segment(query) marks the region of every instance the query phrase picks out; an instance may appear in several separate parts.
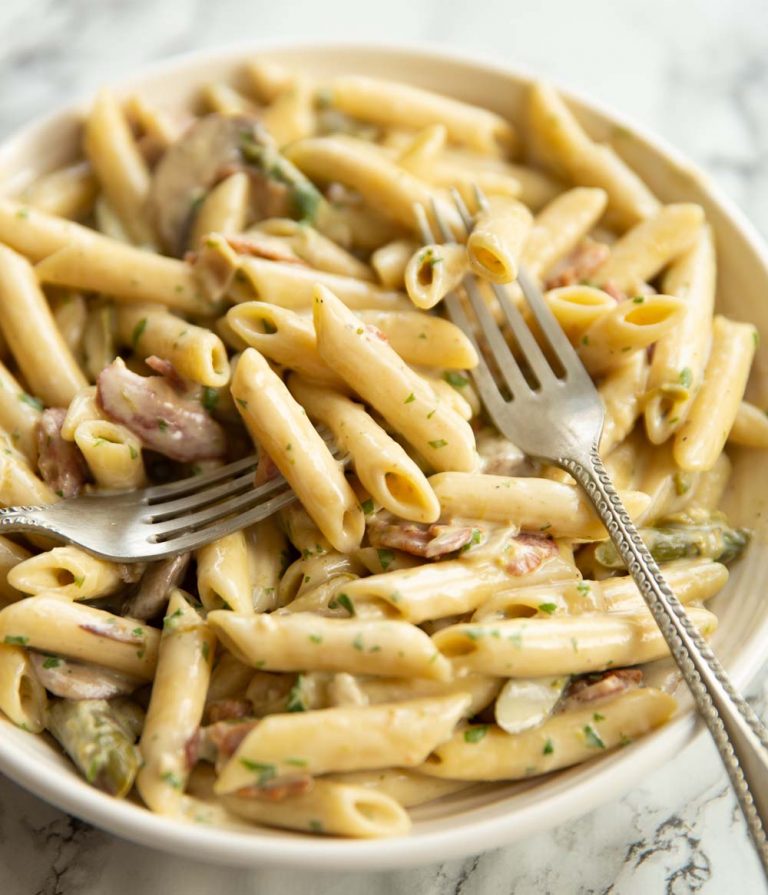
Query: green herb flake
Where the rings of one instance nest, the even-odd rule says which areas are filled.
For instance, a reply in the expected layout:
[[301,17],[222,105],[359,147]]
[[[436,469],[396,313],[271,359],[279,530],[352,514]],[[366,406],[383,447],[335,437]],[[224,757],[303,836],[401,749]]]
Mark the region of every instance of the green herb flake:
[[364,650],[363,636],[359,633],[352,642],[352,645],[355,650],[362,651]]
[[161,779],[174,789],[179,790],[183,789],[183,784],[181,779],[174,773],[169,771],[162,774]]
[[176,627],[178,621],[181,617],[183,613],[181,607],[174,612],[170,615],[165,617],[163,621],[163,630],[170,630]]
[[469,384],[469,379],[460,373],[453,371],[447,371],[443,373],[443,379],[450,385],[455,388],[463,388]]
[[14,645],[25,646],[29,643],[29,638],[25,636],[19,635],[6,635],[3,642],[9,645]]
[[369,498],[361,503],[361,507],[365,515],[371,515],[374,511],[374,504],[373,499]]
[[274,779],[277,776],[275,764],[256,762],[246,758],[241,758],[240,763],[248,770],[258,775],[258,784],[263,785]]
[[248,402],[245,400],[241,398],[235,398],[236,402],[242,407],[245,409],[249,408],[248,407]]
[[544,603],[540,603],[538,607],[539,611],[543,612],[551,616],[557,609],[557,604],[550,602],[546,602]]
[[212,412],[217,406],[219,399],[219,391],[214,388],[205,386],[203,389],[201,395],[201,404],[208,412]]
[[350,597],[345,593],[342,592],[337,595],[335,599],[336,603],[344,608],[348,612],[350,616],[354,616],[356,614],[354,604]]
[[599,722],[605,720],[605,716],[599,713],[595,712],[593,715],[593,719],[595,722]]
[[394,553],[392,550],[384,549],[377,549],[377,555],[383,571],[386,571],[395,559]]
[[59,667],[61,661],[57,656],[47,655],[43,662],[43,669],[51,669]]
[[168,422],[162,418],[158,418],[157,421],[158,429],[162,432],[167,431],[168,427]]
[[606,745],[598,733],[592,725],[588,724],[583,729],[584,734],[587,746],[591,748],[606,749]]
[[137,460],[139,455],[137,450],[133,445],[129,445],[129,449],[130,457],[133,461]]
[[310,634],[309,637],[310,642],[314,643],[315,644],[319,644],[323,642],[323,640],[322,636],[315,634]]
[[554,753],[554,746],[553,742],[551,738],[547,738],[547,739],[542,750],[542,754],[546,755],[550,755]]
[[636,304],[640,304],[644,303],[645,299],[643,295],[639,295],[632,298],[632,302]]
[[591,588],[589,582],[582,581],[577,584],[576,589],[579,594],[583,596],[588,596],[591,592]]
[[488,725],[479,725],[468,728],[464,732],[464,740],[466,743],[475,744],[481,741],[487,734],[489,727]]
[[755,328],[755,330],[753,330],[753,340],[754,346],[756,349],[759,345],[760,337],[758,332]]
[[289,757],[284,759],[283,763],[287,765],[298,767],[306,767],[308,764],[307,760],[302,758],[296,757]]
[[289,692],[286,707],[286,711],[292,713],[307,711],[307,707],[303,698],[303,675],[299,674]]
[[20,219],[27,219],[29,216],[29,210],[26,206],[18,209],[16,213],[16,217]]
[[144,637],[145,632],[143,628],[141,627],[135,627],[131,632],[132,636],[137,637]]
[[588,335],[585,334],[582,338],[581,340],[581,344],[585,346],[589,345],[589,339]]
[[507,640],[517,649],[522,649],[522,632],[515,632],[507,637]]
[[208,641],[203,641],[201,647],[201,653],[204,661],[208,663],[210,656],[210,649]]
[[41,412],[43,411],[44,405],[41,400],[24,392],[19,394],[19,400],[24,403]]
[[309,828],[311,832],[318,833],[324,833],[324,826],[320,820],[313,819],[309,821]]
[[447,446],[448,442],[444,439],[433,440],[428,442],[429,446],[434,449],[438,449]]
[[405,402],[402,403],[407,404],[411,403],[415,401],[415,396],[413,392],[411,392],[404,401]]
[[547,522],[540,526],[539,530],[543,532],[548,530],[552,527],[550,522]]
[[678,379],[679,383],[686,388],[690,388],[692,381],[693,377],[691,369],[689,367],[685,367],[680,371]]
[[84,575],[73,578],[75,579],[73,583],[79,588],[82,588],[84,584],[85,579]]
[[142,318],[135,326],[131,335],[131,345],[135,351],[147,325],[147,318]]

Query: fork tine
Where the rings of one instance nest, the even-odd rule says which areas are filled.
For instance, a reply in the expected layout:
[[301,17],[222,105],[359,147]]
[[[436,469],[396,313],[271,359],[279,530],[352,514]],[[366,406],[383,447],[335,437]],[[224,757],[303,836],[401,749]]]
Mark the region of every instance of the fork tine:
[[179,553],[192,550],[253,524],[266,518],[296,500],[296,494],[289,489],[264,503],[225,519],[212,526],[207,526],[195,531],[183,533],[176,537],[170,536],[157,542],[162,545],[163,553]]
[[[254,487],[253,474],[251,470],[245,470],[241,475],[221,484],[195,492],[178,499],[154,503],[149,506],[149,511],[145,518],[150,521],[157,522],[164,521],[175,517],[183,513],[195,511],[218,501],[246,490],[256,493]],[[284,481],[280,476],[265,483],[258,488],[258,493],[263,496],[267,496],[282,485]]]
[[422,241],[426,244],[434,243],[434,235],[424,206],[420,203],[414,203],[414,210],[421,235]]
[[[185,494],[197,491],[256,467],[258,463],[258,455],[254,454],[241,460],[197,476],[193,475],[169,484],[150,487],[144,490],[142,496],[143,502],[150,504],[164,500],[165,498],[180,497]],[[135,500],[135,494],[127,493],[127,497]]]
[[568,377],[585,379],[589,378],[582,363],[559,323],[546,303],[536,283],[524,268],[520,268],[518,272],[518,282],[530,308],[540,328],[562,365]]
[[451,230],[443,214],[440,210],[433,197],[430,201],[431,208],[434,219],[437,223],[441,239],[445,242],[455,242],[455,236]]
[[468,234],[471,230],[473,225],[473,217],[459,191],[455,187],[450,189],[450,194],[455,204]]
[[[219,503],[212,505],[193,513],[189,513],[159,522],[148,522],[150,540],[166,540],[176,534],[203,526],[208,530],[211,524],[227,516],[241,513],[263,503],[262,499],[265,493],[263,489],[256,489],[237,495]],[[285,480],[276,479],[281,487],[278,493],[293,492]],[[273,494],[276,489],[272,488],[268,493]]]

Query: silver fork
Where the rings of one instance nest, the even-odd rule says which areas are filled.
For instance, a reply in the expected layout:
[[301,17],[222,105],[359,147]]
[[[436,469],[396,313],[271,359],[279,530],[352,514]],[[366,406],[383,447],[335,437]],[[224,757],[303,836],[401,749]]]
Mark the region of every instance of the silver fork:
[[[738,799],[766,875],[768,870],[768,732],[744,698],[737,692],[705,639],[701,636],[670,589],[624,507],[597,451],[604,420],[604,409],[598,393],[579,358],[547,306],[534,280],[521,268],[517,279],[529,308],[562,371],[555,370],[504,287],[491,286],[533,384],[529,382],[478,289],[477,279],[468,274],[462,283],[475,318],[503,383],[500,389],[477,344],[469,318],[457,294],[451,294],[443,301],[449,316],[474,343],[481,361],[472,375],[486,409],[499,430],[529,456],[542,459],[567,471],[584,489],[650,609],[692,693],[699,712],[714,739]],[[433,202],[431,212],[444,242],[456,240],[439,208]],[[425,207],[415,206],[425,244],[435,242]],[[466,231],[470,232],[474,221],[458,191],[451,191]],[[478,206],[485,206],[484,196],[476,189]]]
[[134,492],[108,492],[65,500],[46,506],[24,506],[0,509],[0,529],[9,532],[31,532],[54,536],[106,559],[123,562],[151,561],[195,549],[239,529],[266,518],[293,501],[296,496],[282,475],[255,488],[253,479],[258,460],[256,454],[204,474]]

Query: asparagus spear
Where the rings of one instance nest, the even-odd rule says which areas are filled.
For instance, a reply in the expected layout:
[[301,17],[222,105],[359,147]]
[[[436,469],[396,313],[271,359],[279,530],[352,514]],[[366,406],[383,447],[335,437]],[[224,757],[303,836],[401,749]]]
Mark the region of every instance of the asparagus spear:
[[47,716],[47,728],[58,741],[87,781],[96,788],[118,797],[123,797],[131,790],[140,762],[139,752],[134,744],[137,725],[134,704],[127,700],[110,702],[101,699],[85,700],[60,699],[50,704]]
[[[737,559],[749,543],[750,535],[746,529],[732,528],[720,513],[704,518],[682,515],[659,521],[655,527],[640,529],[641,537],[657,562],[662,563],[685,558],[704,557],[727,563]],[[595,559],[604,567],[614,569],[625,569],[626,565],[609,540],[600,544],[595,551]]]

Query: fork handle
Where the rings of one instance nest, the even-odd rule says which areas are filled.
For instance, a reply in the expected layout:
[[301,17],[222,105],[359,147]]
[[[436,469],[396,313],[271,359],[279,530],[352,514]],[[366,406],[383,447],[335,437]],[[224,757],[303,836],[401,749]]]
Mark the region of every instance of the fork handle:
[[595,447],[587,458],[579,459],[564,458],[557,461],[584,489],[636,583],[692,693],[700,714],[714,739],[739,801],[765,873],[768,878],[768,732],[744,698],[736,691],[707,642],[689,620],[684,609],[664,580],[660,568],[646,547],[620,499]]

